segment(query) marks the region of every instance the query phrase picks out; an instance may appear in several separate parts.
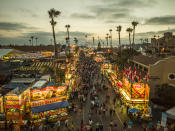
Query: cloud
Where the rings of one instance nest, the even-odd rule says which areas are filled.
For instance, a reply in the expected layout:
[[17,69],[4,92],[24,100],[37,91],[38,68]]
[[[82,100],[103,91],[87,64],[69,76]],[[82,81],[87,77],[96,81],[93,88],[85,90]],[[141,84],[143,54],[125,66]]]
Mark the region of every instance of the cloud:
[[175,23],[175,15],[167,15],[167,16],[153,17],[147,20],[146,20],[145,24],[154,25],[174,25]]
[[105,23],[109,23],[114,24],[112,23],[117,23],[117,21],[113,20],[106,20]]
[[88,14],[81,14],[75,13],[77,14],[72,14],[71,16],[84,19],[93,19],[95,18],[104,22],[105,23],[114,23],[114,21],[121,22],[128,20],[128,18],[134,18],[136,17],[131,14],[133,13],[135,9],[140,8],[145,8],[149,6],[149,7],[155,4],[155,0],[97,0],[100,2],[97,4],[95,4],[87,7],[88,11]]
[[123,18],[128,17],[128,14],[126,13],[116,13],[112,14],[112,17],[115,18]]
[[95,16],[86,14],[81,14],[75,13],[71,15],[72,18],[85,19],[92,19],[97,18]]
[[142,8],[146,6],[151,6],[155,4],[157,2],[154,0],[119,0],[118,5],[119,6],[127,7],[131,8],[135,7],[140,8]]
[[31,10],[26,8],[19,8],[18,11],[24,15],[26,17],[27,16],[28,18],[29,15],[33,17],[34,18],[38,18],[40,16]]
[[155,35],[159,35],[160,36],[167,32],[175,32],[175,29],[168,29],[170,30],[166,30],[154,31],[146,32],[140,33],[136,33],[136,37],[140,38],[138,39],[143,38],[151,38]]
[[6,22],[5,22],[0,22],[0,30],[13,31],[17,31],[25,29],[36,29],[38,28],[28,26],[27,24],[21,23]]

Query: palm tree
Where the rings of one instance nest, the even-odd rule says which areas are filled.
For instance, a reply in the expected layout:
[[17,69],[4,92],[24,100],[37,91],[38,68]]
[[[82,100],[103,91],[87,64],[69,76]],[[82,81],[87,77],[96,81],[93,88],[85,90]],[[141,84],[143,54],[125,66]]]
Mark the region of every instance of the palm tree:
[[31,47],[31,39],[29,39],[29,43]]
[[50,23],[52,27],[53,37],[54,43],[54,47],[55,57],[56,59],[58,55],[57,52],[56,43],[55,30],[54,28],[57,22],[53,20],[55,19],[54,18],[58,17],[61,13],[61,12],[56,10],[53,8],[48,11],[49,17],[51,19]]
[[143,39],[141,37],[140,42],[141,40],[141,44],[143,44]]
[[148,38],[146,38],[145,41],[147,45],[147,51],[149,49],[148,40]]
[[133,27],[133,38],[132,49],[135,47],[133,47],[135,43],[135,31],[136,27],[139,23],[136,21],[134,21],[131,23]]
[[33,46],[33,42],[34,36],[32,36],[30,37],[32,42],[32,46]]
[[85,35],[85,45],[88,47],[87,37],[89,36]]
[[117,30],[116,31],[118,32],[119,40],[119,51],[121,57],[121,47],[120,34],[122,28],[123,27],[119,25],[118,27],[117,25]]
[[106,36],[107,44],[107,49],[108,47],[108,42],[109,34],[108,33],[106,34],[107,38]]
[[[68,24],[68,25],[65,25],[65,27],[67,29],[67,38],[68,38],[68,40],[71,39],[69,38],[69,29],[71,26]],[[68,43],[69,44],[69,43]],[[69,45],[70,46],[70,45]]]
[[109,29],[110,35],[110,39],[111,41],[110,40],[111,47],[112,49],[112,29]]
[[75,36],[74,39],[75,45],[77,45],[78,44],[78,40]]
[[36,46],[37,46],[37,42],[38,38],[37,37],[35,38],[36,42]]
[[133,30],[132,28],[127,28],[126,30],[129,34],[129,38],[130,50],[131,52],[131,34]]

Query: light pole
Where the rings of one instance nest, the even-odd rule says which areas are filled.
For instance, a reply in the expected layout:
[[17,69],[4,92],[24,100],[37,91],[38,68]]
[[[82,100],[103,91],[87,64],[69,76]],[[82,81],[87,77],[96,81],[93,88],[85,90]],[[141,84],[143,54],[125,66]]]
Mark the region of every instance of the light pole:
[[112,29],[109,29],[110,35],[110,45],[112,49]]
[[108,49],[108,44],[109,34],[107,32],[106,37],[107,43],[107,47]]
[[93,39],[93,47],[92,45],[93,49],[95,45],[95,37],[91,38]]

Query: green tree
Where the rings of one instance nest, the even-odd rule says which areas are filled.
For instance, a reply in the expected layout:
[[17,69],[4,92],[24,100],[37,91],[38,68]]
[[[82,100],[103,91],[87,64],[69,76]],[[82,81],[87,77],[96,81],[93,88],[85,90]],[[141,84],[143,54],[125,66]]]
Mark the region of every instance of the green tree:
[[33,46],[33,42],[34,36],[32,36],[30,37],[32,42],[32,46]]

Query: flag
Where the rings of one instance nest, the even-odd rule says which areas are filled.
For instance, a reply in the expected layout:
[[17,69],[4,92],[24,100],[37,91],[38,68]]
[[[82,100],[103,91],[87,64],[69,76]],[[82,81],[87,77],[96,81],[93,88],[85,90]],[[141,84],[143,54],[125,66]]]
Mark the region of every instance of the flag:
[[130,77],[132,79],[131,77],[132,71],[130,67],[129,69],[128,73],[129,71],[128,77]]
[[139,80],[138,80],[140,83],[141,79],[141,71],[139,74]]
[[132,78],[133,76],[132,81],[136,81],[135,80],[137,74],[136,67],[133,72],[133,74]]
[[131,81],[133,77],[133,73],[131,71],[130,76]]
[[134,71],[136,71],[136,67],[134,67]]
[[149,73],[147,73],[146,78],[147,83],[149,80]]
[[126,74],[128,78],[129,76],[129,69],[127,69],[127,73]]
[[126,71],[125,66],[123,70],[123,74],[125,77]]

